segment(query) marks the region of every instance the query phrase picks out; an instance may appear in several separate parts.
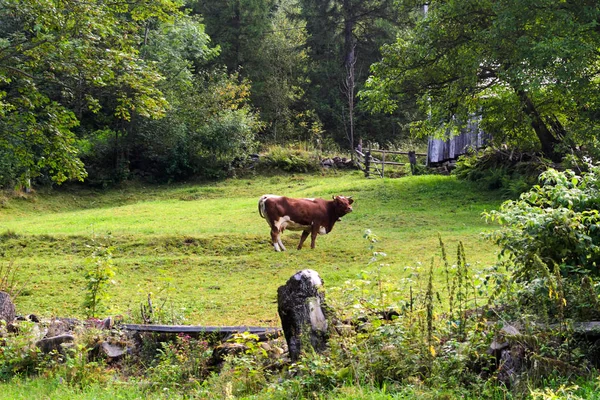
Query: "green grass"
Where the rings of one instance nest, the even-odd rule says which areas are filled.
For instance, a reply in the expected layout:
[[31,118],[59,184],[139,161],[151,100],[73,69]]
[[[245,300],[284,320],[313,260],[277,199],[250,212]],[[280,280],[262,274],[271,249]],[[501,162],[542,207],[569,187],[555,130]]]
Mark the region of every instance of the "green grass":
[[[19,280],[25,290],[15,299],[18,313],[33,313],[44,316],[81,316],[84,293],[83,265],[97,243],[112,244],[117,273],[111,288],[110,314],[122,314],[127,319],[135,319],[141,305],[152,292],[156,304],[164,302],[164,310],[178,322],[211,325],[278,325],[276,290],[296,271],[309,267],[319,272],[328,287],[339,286],[369,267],[371,251],[363,233],[370,228],[379,238],[376,249],[387,253],[383,272],[391,281],[405,276],[404,267],[439,260],[438,233],[442,238],[452,261],[457,242],[464,242],[468,261],[481,268],[496,261],[497,248],[481,238],[481,232],[495,229],[482,220],[481,211],[497,208],[501,202],[498,193],[481,191],[472,184],[444,176],[418,176],[391,180],[367,179],[354,172],[328,175],[298,175],[234,179],[219,183],[164,186],[132,186],[106,191],[73,188],[39,192],[34,195],[0,199],[0,262],[16,267]],[[354,211],[338,222],[330,234],[318,237],[315,249],[295,250],[300,234],[286,231],[282,238],[289,251],[277,254],[271,247],[268,224],[257,213],[257,199],[266,192],[296,197],[330,197],[337,194],[351,195],[355,198]],[[437,278],[443,280],[440,267]]]
[[24,379],[14,379],[7,383],[0,383],[0,399],[21,400],[29,400],[33,399],[38,400],[63,399],[67,400],[76,398],[80,400],[128,400],[169,398],[176,399],[183,398],[183,396],[171,393],[154,393],[142,390],[138,384],[125,382],[115,382],[109,385],[103,384],[89,384],[82,388],[75,387],[55,378],[46,378]]

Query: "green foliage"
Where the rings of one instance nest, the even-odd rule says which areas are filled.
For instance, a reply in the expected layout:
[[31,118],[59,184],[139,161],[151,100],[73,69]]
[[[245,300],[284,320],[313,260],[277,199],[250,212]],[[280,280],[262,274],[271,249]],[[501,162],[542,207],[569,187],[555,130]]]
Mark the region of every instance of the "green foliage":
[[247,156],[255,150],[255,135],[262,126],[257,114],[253,112],[248,103],[250,84],[235,74],[226,74],[220,70],[196,76],[190,83],[190,87],[172,93],[170,100],[176,106],[169,111],[166,117],[160,120],[141,122],[135,137],[135,147],[139,153],[135,163],[129,167],[143,177],[161,181],[175,181],[192,177],[213,178],[221,178],[229,174],[236,160],[246,160]]
[[425,14],[421,4],[409,0],[398,2],[407,20],[407,29],[400,30],[395,43],[383,46],[383,58],[374,65],[365,89],[360,96],[375,111],[391,111],[398,107],[399,102],[416,96],[423,112],[414,122],[412,129],[422,135],[455,133],[476,113],[482,117],[481,128],[499,141],[517,145],[525,144],[524,150],[530,150],[533,142],[548,158],[557,158],[572,144],[589,144],[589,137],[598,136],[586,104],[596,104],[600,93],[597,78],[588,71],[596,69],[598,58],[595,50],[600,42],[600,32],[588,28],[596,23],[600,9],[594,2],[563,3],[550,0],[539,1],[487,2],[467,0],[455,1],[435,1],[429,4]]
[[[152,4],[142,3],[113,5],[100,2],[83,3],[72,1],[50,3],[30,0],[24,2],[8,0],[3,2],[0,8],[0,40],[5,51],[0,61],[0,129],[3,133],[0,148],[12,150],[10,180],[20,181],[44,175],[58,184],[70,179],[83,179],[86,175],[75,146],[75,129],[84,118],[100,113],[109,120],[124,123],[136,115],[146,118],[163,116],[167,104],[156,83],[162,78],[153,64],[143,59],[139,52],[140,35],[149,21],[168,21],[180,15],[179,4],[168,0]],[[106,119],[99,124],[105,127]]]
[[38,333],[35,324],[25,321],[19,324],[19,333],[8,333],[5,321],[1,320],[0,323],[0,380],[8,380],[17,375],[26,376],[36,374],[40,370],[49,366],[49,357],[46,357],[35,344]]
[[270,16],[270,29],[264,35],[258,49],[259,58],[255,60],[255,69],[247,72],[253,82],[252,89],[253,105],[261,110],[261,117],[265,122],[264,132],[260,135],[263,142],[278,143],[282,144],[289,141],[298,140],[310,140],[312,127],[320,122],[314,111],[308,110],[308,106],[305,96],[305,91],[308,84],[307,69],[310,62],[306,45],[307,38],[306,21],[297,17],[299,10],[299,2],[295,0],[276,1],[275,9]]
[[130,177],[129,161],[125,158],[124,132],[107,129],[103,129],[89,133],[87,138],[78,141],[82,161],[85,163],[88,174],[87,183],[96,186],[106,187],[115,182],[121,182]]
[[539,157],[533,153],[523,153],[519,151],[488,147],[481,153],[461,156],[457,161],[456,168],[453,172],[459,179],[477,182],[490,190],[499,190],[506,196],[512,198],[518,197],[522,193],[528,190],[536,183],[540,173],[547,169],[551,165],[549,161]]
[[563,276],[570,278],[579,279],[584,275],[599,276],[598,264],[600,255],[599,247],[600,235],[597,231],[600,186],[598,182],[599,167],[593,166],[589,172],[580,176],[571,170],[562,172],[552,169],[540,174],[540,183],[527,192],[522,194],[518,200],[504,202],[498,211],[493,211],[483,214],[490,221],[496,221],[502,225],[502,229],[492,234],[491,239],[501,246],[504,252],[515,264],[515,276],[520,279],[530,280],[540,276],[535,271],[538,264],[547,265],[551,272],[557,264]]
[[[398,29],[398,14],[392,0],[339,0],[331,1],[309,0],[299,0],[300,14],[294,18],[301,18],[306,21],[307,39],[307,52],[310,58],[307,70],[308,83],[305,96],[309,109],[314,110],[325,131],[324,137],[333,138],[346,152],[349,148],[349,107],[348,98],[341,92],[348,74],[349,64],[354,63],[354,79],[355,92],[362,88],[369,73],[370,65],[381,58],[380,46],[394,40]],[[371,114],[365,109],[360,100],[354,96],[353,118],[355,127],[355,145],[359,138],[386,143],[408,135],[406,125],[415,111],[414,102],[408,102],[395,115]]]
[[113,247],[98,246],[94,250],[90,258],[86,259],[85,275],[84,276],[86,284],[85,289],[86,289],[85,298],[83,304],[84,310],[87,318],[92,318],[97,317],[100,312],[106,309],[106,301],[110,298],[108,289],[108,285],[112,283],[112,279],[115,274],[115,269],[112,259]]
[[174,341],[162,342],[162,348],[158,349],[157,363],[147,371],[147,375],[151,382],[153,387],[162,390],[166,390],[163,388],[179,388],[183,385],[192,388],[197,388],[202,381],[207,378],[209,371],[208,365],[212,354],[212,349],[209,348],[207,340],[195,339],[187,335],[181,334],[176,337]]
[[488,221],[496,221],[502,225],[501,229],[488,236],[502,248],[502,254],[506,255],[515,278],[524,283],[521,295],[522,303],[533,309],[541,306],[540,310],[546,310],[549,317],[561,319],[566,316],[579,318],[595,316],[600,313],[597,300],[598,290],[594,282],[600,275],[598,268],[600,235],[597,228],[599,220],[598,212],[600,187],[598,183],[599,166],[589,166],[589,172],[579,175],[570,169],[562,172],[551,169],[540,175],[540,183],[521,195],[519,199],[507,201],[501,205],[500,210],[483,213]]
[[50,371],[50,375],[56,378],[62,378],[67,385],[81,389],[96,384],[105,384],[111,379],[111,372],[107,370],[106,366],[102,360],[92,360],[90,354],[93,348],[98,343],[85,343],[85,339],[80,342],[74,344],[75,345],[64,350],[64,355],[59,358],[58,362],[55,361]]
[[[275,377],[271,371],[278,367],[282,367],[282,363],[275,359],[271,358],[263,346],[258,341],[258,336],[244,331],[244,333],[234,334],[227,342],[226,347],[229,343],[234,346],[226,356],[218,374],[214,374],[205,382],[201,397],[214,398],[238,398],[258,393],[266,387],[270,379]],[[270,348],[269,344],[265,345]]]
[[303,149],[296,146],[270,146],[260,159],[258,167],[264,171],[278,170],[286,172],[313,172],[320,170],[320,160],[316,152]]

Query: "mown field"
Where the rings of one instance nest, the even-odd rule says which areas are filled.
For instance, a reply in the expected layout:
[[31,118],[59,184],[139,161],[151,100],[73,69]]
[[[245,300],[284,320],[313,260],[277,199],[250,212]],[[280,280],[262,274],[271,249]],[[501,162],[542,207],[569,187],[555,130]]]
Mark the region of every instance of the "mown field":
[[[328,288],[340,286],[363,271],[375,268],[369,261],[373,250],[363,234],[369,228],[379,239],[373,249],[387,253],[381,272],[389,280],[401,279],[407,275],[406,267],[440,262],[439,233],[453,261],[458,241],[464,242],[468,262],[476,269],[491,265],[497,259],[497,247],[482,238],[482,233],[494,229],[481,218],[482,211],[497,208],[502,200],[497,192],[480,191],[475,185],[446,176],[419,176],[394,179],[366,179],[358,172],[322,175],[283,175],[237,179],[216,183],[152,186],[134,185],[103,191],[73,187],[0,198],[0,250],[2,267],[16,269],[17,286],[21,291],[15,302],[19,314],[82,317],[85,291],[84,273],[86,261],[97,246],[112,246],[116,275],[110,288],[107,315],[122,315],[125,321],[140,321],[140,304],[145,304],[150,293],[156,307],[162,307],[163,322],[212,325],[279,325],[276,303],[276,289],[297,271],[308,267],[319,272]],[[257,199],[266,192],[296,197],[330,197],[339,194],[355,197],[354,211],[338,222],[330,234],[317,238],[316,249],[295,250],[300,234],[286,231],[282,238],[289,251],[277,254],[270,244],[269,228],[257,211]],[[440,267],[436,277],[443,280]]]

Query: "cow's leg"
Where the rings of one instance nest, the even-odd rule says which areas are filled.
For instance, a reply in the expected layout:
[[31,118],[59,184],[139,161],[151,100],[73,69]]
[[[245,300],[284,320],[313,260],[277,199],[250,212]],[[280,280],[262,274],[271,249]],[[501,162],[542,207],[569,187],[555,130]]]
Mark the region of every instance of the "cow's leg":
[[272,244],[273,244],[275,251],[284,251],[286,250],[281,241],[280,233],[279,229],[275,228],[274,227],[271,231]]
[[314,225],[311,231],[311,249],[314,249],[315,247],[315,241],[319,231],[319,227],[315,228],[315,226]]
[[280,231],[278,237],[278,243],[279,245],[282,250],[282,251],[286,251],[286,249],[282,242],[281,237],[282,235],[280,234],[284,231]]
[[303,244],[308,236],[309,235],[309,231],[304,230],[303,232],[302,230],[301,238],[299,244],[297,248],[299,251],[302,248]]

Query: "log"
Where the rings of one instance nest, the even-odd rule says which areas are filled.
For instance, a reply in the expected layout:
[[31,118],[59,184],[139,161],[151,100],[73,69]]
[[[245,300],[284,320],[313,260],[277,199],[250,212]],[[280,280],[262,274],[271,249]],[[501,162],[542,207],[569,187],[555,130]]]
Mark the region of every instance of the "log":
[[120,329],[139,332],[162,333],[169,333],[176,334],[180,333],[193,334],[197,335],[210,333],[219,334],[226,337],[232,334],[247,332],[258,335],[260,340],[264,340],[280,336],[282,332],[281,328],[271,327],[243,326],[203,326],[181,325],[165,325],[143,324],[122,324]]

